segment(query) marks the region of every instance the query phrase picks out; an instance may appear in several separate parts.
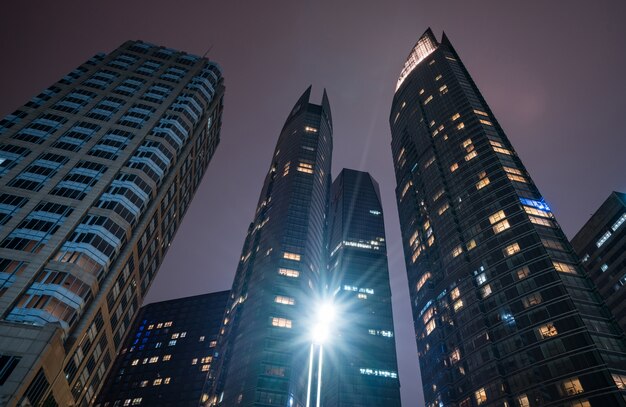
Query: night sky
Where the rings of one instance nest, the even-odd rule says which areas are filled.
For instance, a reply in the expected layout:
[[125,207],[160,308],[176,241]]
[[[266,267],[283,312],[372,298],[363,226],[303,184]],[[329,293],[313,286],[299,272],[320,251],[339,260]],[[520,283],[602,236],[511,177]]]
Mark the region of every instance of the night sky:
[[408,407],[423,405],[394,192],[395,183],[390,148],[389,112],[396,80],[407,55],[420,35],[430,26],[439,38],[444,29],[568,236],[572,237],[612,190],[626,191],[626,80],[624,74],[626,67],[626,1],[404,1],[340,0],[186,1],[174,2],[134,1],[6,1],[0,16],[1,93],[0,116],[8,114],[97,52],[109,52],[128,39],[139,39],[201,55],[210,49],[208,57],[222,65],[226,86],[222,140],[146,300],[152,302],[230,288],[242,246],[281,126],[294,103],[309,84],[313,84],[313,103],[320,103],[323,87],[328,91],[334,124],[333,175],[344,166],[370,172],[380,183],[385,216],[403,404]]

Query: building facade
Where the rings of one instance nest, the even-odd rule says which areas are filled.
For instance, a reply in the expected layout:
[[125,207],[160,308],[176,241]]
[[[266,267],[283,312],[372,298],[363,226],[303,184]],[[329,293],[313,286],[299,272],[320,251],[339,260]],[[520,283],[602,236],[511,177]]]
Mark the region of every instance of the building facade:
[[211,364],[224,312],[229,295],[229,291],[224,291],[149,304],[141,308],[135,321],[130,329],[126,340],[96,401],[95,407],[106,407],[132,405],[171,407],[196,407],[210,396],[202,391],[210,387],[213,379],[209,374]]
[[0,405],[86,406],[93,401],[134,317],[219,142],[224,87],[220,68],[206,59],[139,41],[129,41],[109,54],[96,55],[0,122],[0,336],[1,372]]
[[390,115],[393,155],[397,184],[396,192],[424,394],[427,406],[594,406],[625,405],[626,356],[623,335],[606,309],[551,212],[446,35],[440,42],[429,29],[418,41],[408,57],[398,80]]
[[328,372],[324,372],[323,405],[341,407],[372,406],[401,406],[400,398],[392,311],[383,214],[378,185],[369,173],[344,168],[332,185],[330,199],[329,234],[328,245],[330,252],[328,275],[328,291],[333,293],[338,322],[334,324],[329,345],[325,347],[325,365]]
[[217,368],[216,404],[227,406],[303,406],[306,395],[306,364],[310,342],[307,321],[313,298],[317,296],[320,274],[326,269],[325,230],[332,152],[332,122],[329,103],[325,91],[320,106],[309,102],[311,90],[310,86],[295,104],[281,131],[260,196],[254,218],[247,235],[233,285],[224,328],[225,333]]
[[572,245],[581,260],[588,274],[596,285],[600,294],[619,324],[622,330],[626,331],[626,283],[626,194],[618,192],[612,192],[609,196],[575,236],[572,240]]

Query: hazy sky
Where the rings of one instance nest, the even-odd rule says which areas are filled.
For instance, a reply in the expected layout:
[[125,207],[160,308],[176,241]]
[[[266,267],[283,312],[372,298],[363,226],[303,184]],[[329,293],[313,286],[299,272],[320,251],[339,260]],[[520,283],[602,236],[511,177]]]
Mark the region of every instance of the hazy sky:
[[206,52],[223,67],[226,89],[221,143],[146,300],[151,302],[230,288],[246,233],[280,129],[293,104],[309,84],[313,84],[313,103],[319,103],[323,87],[328,91],[334,124],[333,174],[345,166],[370,172],[380,183],[386,222],[400,377],[404,407],[423,406],[397,214],[388,118],[396,80],[405,59],[418,37],[430,26],[438,36],[445,30],[570,239],[612,190],[626,191],[626,139],[624,121],[626,114],[626,23],[626,1],[468,1],[324,0],[120,1],[17,1],[5,2],[0,18],[1,91],[0,116],[9,113],[97,52],[108,52],[129,39],[139,39],[201,55]]

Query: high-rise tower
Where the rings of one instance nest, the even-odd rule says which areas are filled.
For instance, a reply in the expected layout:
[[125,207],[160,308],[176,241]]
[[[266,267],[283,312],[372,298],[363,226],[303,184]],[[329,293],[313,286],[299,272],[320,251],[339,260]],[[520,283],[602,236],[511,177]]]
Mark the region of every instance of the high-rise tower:
[[323,406],[400,406],[400,399],[388,268],[383,214],[378,185],[369,173],[344,169],[332,184],[330,200],[329,239],[330,260],[328,278],[329,291],[333,293],[339,321],[332,329],[331,343],[326,347],[324,360],[329,371],[325,374]]
[[320,105],[309,103],[310,86],[295,104],[282,129],[264,183],[253,220],[247,235],[231,292],[231,299],[225,319],[224,334],[225,342],[221,345],[218,373],[217,393],[220,406],[297,406],[304,405],[309,337],[307,320],[312,299],[316,297],[320,275],[327,268],[324,240],[332,151],[332,123],[329,103],[325,91]]
[[116,354],[218,144],[222,110],[223,82],[220,68],[207,59],[138,41],[129,41],[108,55],[99,53],[0,122],[0,405],[84,406],[92,402]]
[[393,155],[397,184],[396,191],[424,393],[427,406],[594,406],[625,405],[626,356],[623,338],[577,259],[551,212],[445,34],[441,44],[428,29],[412,49],[399,77],[390,116]]

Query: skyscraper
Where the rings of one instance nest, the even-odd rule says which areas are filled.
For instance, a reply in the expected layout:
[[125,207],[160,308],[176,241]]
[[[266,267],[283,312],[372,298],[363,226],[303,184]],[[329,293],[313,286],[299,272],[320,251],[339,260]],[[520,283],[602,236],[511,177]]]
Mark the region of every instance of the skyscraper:
[[203,394],[203,389],[210,387],[212,381],[209,372],[224,312],[229,295],[228,291],[213,293],[153,303],[141,308],[131,328],[120,353],[114,362],[110,373],[97,399],[96,407],[107,407],[129,405],[137,405],[171,407],[197,407],[201,401],[208,399],[208,394]]
[[323,388],[325,397],[322,405],[339,407],[344,406],[400,406],[400,399],[388,268],[383,214],[378,183],[367,173],[344,168],[332,185],[330,200],[329,239],[330,260],[328,277],[329,291],[335,294],[334,298],[340,323],[336,324],[331,346],[326,347],[325,364],[329,370]]
[[320,106],[309,102],[311,90],[310,86],[295,104],[282,129],[261,192],[254,218],[247,235],[233,285],[224,328],[226,340],[220,351],[217,388],[218,400],[224,406],[264,406],[268,405],[297,406],[304,405],[309,337],[307,319],[311,311],[312,301],[317,295],[320,276],[326,269],[325,228],[332,153],[332,122],[329,103],[325,91]]
[[390,116],[392,147],[397,184],[396,191],[424,393],[427,406],[594,406],[625,405],[626,358],[623,338],[586,275],[551,212],[447,37],[439,43],[429,28],[411,51],[398,80]]
[[612,192],[609,196],[575,236],[572,240],[572,244],[589,276],[595,283],[600,294],[617,320],[622,330],[626,331],[626,274],[626,194],[618,192]]
[[87,405],[92,402],[131,323],[218,144],[224,87],[220,69],[207,59],[138,41],[129,41],[108,55],[99,53],[0,122],[0,193],[0,355],[0,405]]

